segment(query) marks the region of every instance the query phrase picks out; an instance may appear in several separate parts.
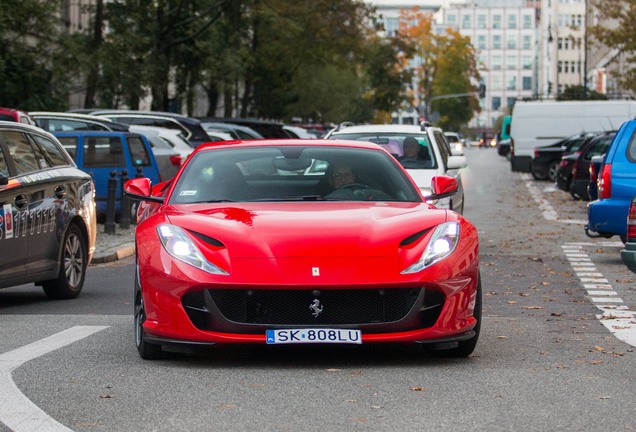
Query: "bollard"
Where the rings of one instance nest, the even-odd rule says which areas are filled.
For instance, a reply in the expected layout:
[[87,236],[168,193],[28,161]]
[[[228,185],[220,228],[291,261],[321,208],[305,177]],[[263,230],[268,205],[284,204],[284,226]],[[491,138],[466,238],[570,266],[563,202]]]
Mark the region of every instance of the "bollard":
[[130,207],[130,200],[125,196],[124,191],[124,185],[128,179],[128,175],[127,170],[123,169],[121,173],[121,187],[120,210],[119,225],[121,229],[128,229],[130,226],[130,215],[131,212]]
[[116,225],[115,227],[116,201],[117,179],[116,177],[117,173],[113,170],[110,174],[108,181],[107,190],[107,205],[106,218],[104,228],[104,232],[107,234],[115,234]]

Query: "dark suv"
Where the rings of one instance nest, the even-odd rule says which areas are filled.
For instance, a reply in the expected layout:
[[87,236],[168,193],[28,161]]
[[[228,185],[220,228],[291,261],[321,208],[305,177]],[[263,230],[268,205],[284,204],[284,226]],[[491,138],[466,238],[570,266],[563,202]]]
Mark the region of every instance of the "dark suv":
[[47,296],[56,299],[67,299],[76,297],[82,289],[86,270],[94,251],[96,234],[95,189],[90,175],[78,169],[72,159],[54,136],[37,127],[15,122],[0,121],[0,288],[32,283],[42,286]]

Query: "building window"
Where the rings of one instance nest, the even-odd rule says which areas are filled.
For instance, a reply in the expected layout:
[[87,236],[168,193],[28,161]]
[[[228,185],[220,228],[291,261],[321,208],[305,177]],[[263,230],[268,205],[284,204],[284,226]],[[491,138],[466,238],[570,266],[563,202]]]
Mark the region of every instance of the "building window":
[[493,39],[492,46],[493,49],[501,49],[501,35],[493,35]]
[[531,40],[532,41],[531,35],[523,35],[522,49],[528,50],[532,48]]
[[493,15],[493,29],[501,29],[502,27],[502,16],[498,14],[494,14],[496,15]]
[[517,28],[517,15],[515,14],[510,14],[508,17],[508,27],[509,29],[513,29]]
[[464,15],[462,21],[462,28],[465,29],[471,29],[472,27],[472,16],[470,15]]
[[522,68],[527,70],[532,69],[532,57],[530,56],[523,56],[522,59]]
[[452,26],[456,25],[457,21],[457,15],[455,14],[449,14],[448,16],[447,14],[446,20],[447,24],[451,25]]
[[510,49],[516,49],[517,47],[517,36],[515,35],[508,35],[507,42],[507,48]]
[[523,78],[522,76],[522,90],[531,90],[532,86],[532,81],[531,77],[524,76]]
[[496,75],[491,77],[491,84],[492,90],[501,90],[502,88],[502,77],[498,75]]
[[492,110],[499,110],[501,107],[501,97],[495,96],[491,98],[493,99],[492,100],[491,104]]
[[486,49],[486,36],[484,35],[478,35],[477,38],[477,48],[480,49]]
[[516,103],[516,98],[514,97],[507,97],[507,101],[506,103],[508,108],[510,108],[514,107],[515,101]]
[[526,29],[531,29],[532,27],[532,15],[526,14],[524,14],[523,17],[523,28]]
[[562,73],[563,69],[563,63],[562,61],[558,61],[557,64],[557,71],[558,73]]
[[486,15],[480,14],[477,18],[477,28],[480,29],[485,29],[487,25],[487,19]]
[[518,68],[518,59],[516,55],[508,55],[506,61],[508,70],[514,70]]
[[513,77],[508,77],[506,83],[506,89],[509,90],[516,90],[517,83],[516,76],[511,76]]
[[498,55],[493,55],[492,58],[491,66],[492,70],[501,70],[502,68],[502,57]]

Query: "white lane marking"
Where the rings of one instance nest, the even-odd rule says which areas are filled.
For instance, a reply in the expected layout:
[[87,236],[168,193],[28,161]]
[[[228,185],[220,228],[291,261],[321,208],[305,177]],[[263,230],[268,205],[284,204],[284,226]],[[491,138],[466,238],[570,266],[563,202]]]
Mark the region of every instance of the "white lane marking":
[[[581,282],[592,302],[602,313],[596,317],[616,338],[632,346],[636,346],[636,319],[635,315],[618,295],[609,282],[600,272],[589,273],[583,272],[577,272],[577,276]],[[580,264],[573,260],[582,258],[582,255],[588,257],[587,253],[583,251],[582,247],[590,244],[567,243],[561,246],[573,269]],[[591,246],[599,246],[592,243]]]
[[15,384],[12,378],[12,372],[24,363],[89,336],[108,327],[104,326],[76,326],[48,337],[16,349],[0,355],[0,406],[0,421],[15,432],[32,432],[36,431],[49,432],[67,432],[72,430],[59,423],[49,416],[26,397]]

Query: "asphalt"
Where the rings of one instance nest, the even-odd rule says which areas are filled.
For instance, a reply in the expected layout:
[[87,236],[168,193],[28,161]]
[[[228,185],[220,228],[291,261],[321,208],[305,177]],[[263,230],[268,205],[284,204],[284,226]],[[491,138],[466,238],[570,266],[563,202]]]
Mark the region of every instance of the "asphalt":
[[111,234],[105,233],[104,224],[97,224],[96,249],[91,264],[101,264],[116,261],[134,255],[134,247],[135,225],[131,224],[129,228],[122,228],[118,225],[115,226],[115,232]]

